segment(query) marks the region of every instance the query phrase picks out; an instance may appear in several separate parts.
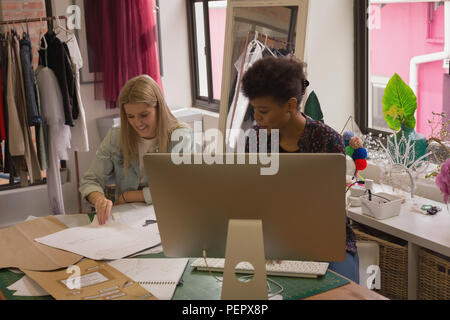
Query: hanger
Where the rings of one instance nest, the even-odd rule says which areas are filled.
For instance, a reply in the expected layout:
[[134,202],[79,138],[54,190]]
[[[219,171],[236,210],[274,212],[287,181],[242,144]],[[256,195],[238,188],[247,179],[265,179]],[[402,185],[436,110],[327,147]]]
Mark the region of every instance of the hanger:
[[268,37],[267,33],[265,36],[265,41],[264,46],[265,50],[267,50],[272,56],[277,57],[267,45]]
[[56,16],[55,19],[57,24],[56,28],[54,28],[56,34],[58,34],[57,30],[61,30],[65,32],[68,39],[69,40],[65,41],[67,43],[74,40],[74,36],[73,32],[62,26],[59,16]]
[[23,24],[24,23],[19,24],[21,25],[22,33],[22,39],[28,40],[29,39],[28,24],[28,18],[26,18],[26,25],[27,31],[25,31]]
[[[39,41],[38,48],[44,52],[44,59],[45,67],[49,66],[48,65],[48,51],[47,53],[48,45],[45,35],[42,35],[42,18],[40,18],[40,28]],[[44,42],[44,47],[41,46],[42,42]]]

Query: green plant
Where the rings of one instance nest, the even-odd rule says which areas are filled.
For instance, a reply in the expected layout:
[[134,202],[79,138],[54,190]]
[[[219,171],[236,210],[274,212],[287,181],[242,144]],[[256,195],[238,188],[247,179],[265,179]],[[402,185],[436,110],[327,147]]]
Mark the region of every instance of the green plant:
[[312,91],[308,98],[308,99],[305,106],[305,114],[310,117],[314,120],[324,122],[324,119],[320,104],[317,96],[314,91]]
[[389,81],[385,90],[383,100],[382,102],[384,119],[392,130],[399,131],[402,126],[410,129],[414,129],[416,125],[415,112],[417,108],[417,98],[412,89],[404,82],[400,76],[396,73]]

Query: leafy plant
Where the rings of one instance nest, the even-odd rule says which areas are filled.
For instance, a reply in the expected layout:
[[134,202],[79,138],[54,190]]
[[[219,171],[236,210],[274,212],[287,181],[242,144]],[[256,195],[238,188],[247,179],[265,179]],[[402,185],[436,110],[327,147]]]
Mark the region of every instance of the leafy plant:
[[404,126],[410,129],[414,129],[416,125],[415,112],[417,108],[417,98],[412,89],[404,82],[400,76],[396,73],[389,81],[385,90],[383,100],[382,102],[384,119],[392,130],[398,131],[403,126]]
[[305,106],[305,114],[310,117],[314,120],[324,122],[324,118],[318,98],[314,91],[312,91],[308,98],[308,99]]

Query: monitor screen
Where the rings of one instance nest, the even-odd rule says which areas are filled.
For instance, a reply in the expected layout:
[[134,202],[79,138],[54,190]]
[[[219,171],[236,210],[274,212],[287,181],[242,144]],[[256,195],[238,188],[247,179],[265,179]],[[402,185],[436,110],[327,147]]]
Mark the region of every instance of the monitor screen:
[[191,163],[173,161],[171,154],[149,154],[144,157],[144,162],[165,256],[171,257],[201,257],[204,249],[209,257],[224,258],[225,253],[228,223],[230,219],[255,219],[262,220],[265,255],[266,259],[317,261],[345,261],[346,224],[345,197],[346,158],[340,154],[300,154],[291,153],[276,155],[278,159],[277,173],[270,175],[263,175],[261,170],[268,167],[259,162],[255,164],[251,161],[253,154],[237,155],[231,158],[237,163],[237,157],[241,156],[241,164],[232,164],[224,154],[222,164],[208,164],[193,155]]

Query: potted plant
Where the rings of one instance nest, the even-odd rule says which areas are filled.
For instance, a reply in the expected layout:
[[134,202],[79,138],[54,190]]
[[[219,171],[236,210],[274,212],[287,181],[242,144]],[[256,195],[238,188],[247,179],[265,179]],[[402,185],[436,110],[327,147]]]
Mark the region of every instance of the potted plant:
[[394,131],[394,136],[390,138],[394,145],[398,145],[398,149],[401,153],[405,153],[409,149],[407,157],[412,160],[416,160],[424,156],[427,150],[427,140],[425,136],[416,132],[415,129],[416,125],[415,112],[417,108],[417,98],[413,91],[402,79],[398,74],[394,74],[388,83],[384,93],[383,102],[383,112],[384,118],[389,127]]

